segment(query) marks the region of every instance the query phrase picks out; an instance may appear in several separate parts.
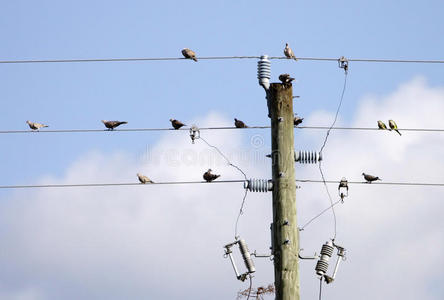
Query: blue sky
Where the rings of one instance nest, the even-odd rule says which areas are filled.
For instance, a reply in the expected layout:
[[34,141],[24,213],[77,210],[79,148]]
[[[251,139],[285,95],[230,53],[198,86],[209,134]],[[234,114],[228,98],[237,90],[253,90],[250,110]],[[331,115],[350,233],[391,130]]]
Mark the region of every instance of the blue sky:
[[[402,59],[443,59],[443,1],[309,1],[236,1],[58,1],[1,1],[0,6],[0,60],[143,57],[179,57],[181,48],[190,47],[200,56],[263,55],[280,56],[287,41],[299,57],[389,58]],[[252,125],[268,125],[264,90],[258,86],[256,75],[256,60],[208,60],[195,62],[181,61],[49,64],[0,64],[2,117],[0,123],[0,130],[27,130],[26,119],[46,123],[53,129],[101,129],[101,119],[115,119],[129,121],[127,128],[168,127],[170,117],[190,122],[228,125],[235,116]],[[1,136],[0,161],[3,170],[0,174],[0,185],[37,183],[42,179],[63,182],[103,181],[94,168],[83,174],[75,166],[89,163],[97,168],[107,166],[106,159],[118,163],[126,160],[135,169],[127,170],[121,165],[122,174],[135,174],[138,165],[136,161],[149,148],[160,149],[160,145],[186,145],[186,132],[167,134],[154,133],[17,134]],[[442,65],[355,63],[350,64],[348,83],[339,123],[358,126],[372,125],[370,116],[379,118],[378,111],[402,122],[399,127],[424,127],[412,117],[411,110],[425,111],[420,116],[439,128],[444,126],[436,120],[443,116],[437,107],[429,106],[430,114],[425,110],[429,99],[405,100],[412,104],[403,110],[393,106],[385,111],[381,105],[394,105],[410,84],[419,95],[438,95],[444,85],[444,69]],[[335,62],[291,61],[273,60],[272,65],[272,81],[282,73],[289,73],[295,77],[294,94],[302,97],[295,101],[295,111],[306,119],[308,125],[329,125],[340,96],[344,75]],[[269,132],[252,130],[235,136],[234,140],[228,135],[207,133],[209,138],[240,149],[249,150],[252,135],[261,134],[268,146]],[[62,283],[55,283],[62,294],[52,294],[47,291],[54,287],[47,282],[33,286],[29,299],[56,299],[63,296],[63,281],[74,282],[66,265],[60,264]],[[296,149],[319,148],[323,133],[296,131]],[[34,195],[9,191],[0,191],[0,197],[5,209],[14,206],[13,201],[24,204],[21,200]],[[98,299],[101,291],[92,284],[81,298]],[[266,177],[268,166],[259,164],[243,166]],[[17,283],[17,294],[0,293],[2,299],[19,299],[21,286]],[[23,275],[19,267],[11,263],[9,271],[17,275],[16,284]],[[332,155],[342,151],[353,154],[353,146],[347,149],[332,146]],[[10,236],[15,226],[5,222],[4,237]],[[235,295],[239,282],[227,282],[234,288],[222,296]],[[115,299],[124,299],[126,289],[115,290]],[[426,142],[416,139],[428,145],[443,145],[432,138]],[[66,190],[71,200],[75,202],[77,192]],[[420,182],[428,172],[419,172],[416,179]],[[319,176],[304,168],[300,174]],[[162,290],[152,289],[153,294],[162,297]],[[390,155],[388,161],[398,165],[397,159]],[[15,290],[0,283],[0,290]],[[166,171],[162,175],[166,181],[172,175]],[[19,260],[30,256],[25,253],[14,258]],[[120,181],[129,181],[135,178],[119,177]],[[144,292],[142,288],[139,294],[131,296],[136,300]],[[12,251],[19,250],[18,243],[11,246]],[[434,299],[434,295],[420,295],[426,299]],[[330,136],[337,141],[346,135]],[[443,181],[439,174],[432,175],[434,179]],[[199,181],[200,174],[188,176]],[[352,142],[362,137],[350,135]],[[74,169],[81,173],[70,177]],[[422,78],[425,83],[421,84],[414,78]],[[366,106],[372,113],[364,114]],[[405,163],[413,159],[406,155]],[[49,244],[60,241],[55,237]],[[251,236],[260,234],[251,230]],[[181,173],[184,179],[190,174]],[[180,297],[171,293],[170,298]]]

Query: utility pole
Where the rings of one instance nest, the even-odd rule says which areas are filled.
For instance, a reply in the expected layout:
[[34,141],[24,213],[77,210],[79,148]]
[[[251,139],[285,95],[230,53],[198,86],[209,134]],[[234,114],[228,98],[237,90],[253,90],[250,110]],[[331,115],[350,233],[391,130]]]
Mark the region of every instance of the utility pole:
[[272,244],[272,250],[274,258],[275,286],[275,290],[276,300],[299,300],[299,273],[298,262],[299,246],[296,210],[296,189],[294,167],[294,122],[292,88],[291,83],[287,84],[271,83],[267,93],[267,98],[269,113],[271,120],[272,159],[273,203]]

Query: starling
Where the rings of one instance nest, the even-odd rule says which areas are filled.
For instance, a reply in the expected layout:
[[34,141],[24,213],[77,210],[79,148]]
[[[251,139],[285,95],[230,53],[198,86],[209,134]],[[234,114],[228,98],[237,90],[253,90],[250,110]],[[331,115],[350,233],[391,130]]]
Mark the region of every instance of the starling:
[[379,177],[363,173],[361,174],[365,177],[363,178],[368,182],[366,183],[370,183],[377,180],[382,180]]
[[182,53],[185,58],[191,59],[195,61],[196,63],[197,61],[196,56],[194,51],[191,50],[187,48],[183,48],[185,49],[182,49]]
[[289,84],[295,79],[289,76],[291,75],[287,74],[283,74],[279,75],[279,80],[284,84]]
[[292,50],[289,46],[287,42],[286,44],[286,48],[285,46],[284,51],[285,56],[289,59],[292,59],[297,60]]
[[110,130],[115,130],[113,129],[123,124],[127,124],[129,122],[123,121],[112,121],[102,120],[102,122],[105,126],[107,128]]
[[387,130],[387,128],[385,124],[380,120],[377,121],[378,127],[378,128],[383,130]]
[[401,136],[401,134],[398,130],[397,123],[396,125],[395,121],[391,120],[389,120],[389,125],[391,129],[395,131]]
[[186,126],[186,125],[179,121],[175,119],[170,119],[170,123],[171,122],[174,129],[177,130],[184,126]]
[[145,184],[150,183],[154,183],[153,181],[146,176],[139,173],[137,173],[137,176],[140,182],[140,183]]
[[203,174],[203,177],[205,181],[210,182],[211,182],[219,177],[220,177],[220,175],[216,175],[211,173],[212,170],[211,169],[207,169],[209,170]]
[[28,120],[26,122],[32,130],[39,130],[40,128],[49,127],[46,125],[34,122],[32,122]]
[[246,128],[249,126],[245,125],[245,123],[244,122],[235,118],[234,119],[235,122],[234,123],[237,129],[238,128]]

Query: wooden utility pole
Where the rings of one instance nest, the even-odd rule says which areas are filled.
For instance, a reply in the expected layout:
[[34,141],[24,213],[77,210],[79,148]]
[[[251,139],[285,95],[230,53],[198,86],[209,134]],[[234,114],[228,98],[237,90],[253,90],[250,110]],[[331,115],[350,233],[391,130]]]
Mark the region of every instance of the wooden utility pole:
[[299,280],[298,257],[299,247],[296,211],[296,189],[294,167],[294,122],[292,88],[291,84],[272,83],[267,93],[269,113],[271,121],[273,197],[272,251],[274,256],[275,286],[276,300],[299,300]]

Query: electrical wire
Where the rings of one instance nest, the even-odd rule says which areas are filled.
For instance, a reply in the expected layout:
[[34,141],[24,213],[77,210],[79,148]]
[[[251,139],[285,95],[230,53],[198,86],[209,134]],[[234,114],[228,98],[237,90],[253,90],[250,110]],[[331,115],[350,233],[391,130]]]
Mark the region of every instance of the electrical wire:
[[99,187],[122,186],[144,186],[167,185],[171,185],[194,184],[202,184],[225,183],[237,183],[244,182],[244,180],[221,180],[219,181],[214,181],[210,182],[202,181],[178,181],[156,182],[147,184],[135,183],[91,183],[69,184],[51,184],[29,185],[1,185],[0,189],[15,189],[36,188],[62,188],[85,187]]
[[[221,180],[209,182],[203,181],[176,181],[156,182],[147,184],[135,183],[91,183],[69,184],[51,184],[29,185],[0,185],[0,189],[14,189],[37,188],[62,188],[85,187],[99,187],[122,186],[144,186],[167,185],[199,184],[227,183],[244,183],[246,180],[241,180]],[[413,186],[425,186],[444,187],[444,183],[431,183],[409,182],[374,182],[370,184],[366,182],[354,181],[348,181],[348,184],[363,184],[368,186],[383,185]],[[323,183],[323,180],[297,179],[294,181],[304,183]],[[338,181],[332,181],[326,180],[325,183],[328,184],[338,184]]]
[[300,228],[299,230],[301,231],[305,229],[305,227],[306,227],[316,219],[319,217],[331,208],[341,202],[343,201],[339,200],[338,201],[329,206],[323,210],[318,214],[312,218],[301,227]]
[[[101,187],[124,186],[144,186],[167,185],[199,184],[208,184],[239,183],[244,183],[246,180],[241,180],[221,180],[209,182],[203,181],[176,181],[156,182],[147,184],[135,183],[91,183],[69,184],[51,184],[29,185],[0,185],[0,189],[19,189],[42,188],[63,188],[86,187]],[[363,184],[369,186],[386,185],[409,186],[419,186],[440,187],[444,187],[444,183],[431,183],[409,182],[374,182],[370,184],[366,182],[354,181],[348,181],[348,184]],[[323,180],[300,179],[296,179],[295,182],[308,183],[323,183]],[[340,181],[332,181],[326,180],[325,183],[328,184],[338,184]]]
[[[102,129],[72,129],[50,130],[41,130],[37,131],[27,130],[0,130],[0,134],[9,134],[32,133],[82,133],[105,132],[139,132],[162,131],[168,131],[172,132],[177,131],[187,131],[190,129],[187,127],[183,127],[176,130],[172,128],[144,128],[116,129],[112,130]],[[372,127],[338,127],[316,126],[296,126],[295,129],[304,129],[323,130],[327,129],[334,130],[347,130],[370,131],[385,131],[378,128]],[[258,129],[268,129],[272,126],[250,126],[245,128],[229,127],[209,127],[199,128],[199,130],[227,130]],[[430,128],[398,128],[399,131],[424,132],[444,132],[444,129]]]
[[[430,183],[422,182],[424,183],[418,182],[384,182],[380,181],[378,182],[374,182],[370,184],[368,182],[364,181],[365,182],[359,181],[348,181],[348,184],[363,184],[371,186],[380,185],[388,185],[409,186],[435,186],[437,187],[444,186],[444,183]],[[294,181],[298,182],[307,183],[323,183],[325,182],[321,180],[301,179],[297,179]],[[325,183],[328,184],[339,184],[339,181],[332,181],[326,180]]]
[[[333,123],[331,125],[327,131],[326,134],[323,144],[319,152],[319,155],[322,156],[323,149],[325,148],[330,132],[336,123],[339,112],[342,105],[347,83],[347,73],[348,75],[347,69],[344,69],[345,73],[344,78],[344,82],[340,99],[335,115]],[[334,232],[333,241],[336,237],[337,233],[337,225],[336,214],[334,208],[333,201],[328,188],[327,184],[325,183],[325,179],[322,168],[322,162],[320,159],[319,164],[319,169],[321,176],[323,182],[330,202],[331,206],[330,205],[332,211],[334,223]]]
[[323,299],[322,298],[322,276],[320,279],[319,295],[319,300]]
[[[208,146],[214,148],[226,161],[229,166],[231,166],[239,171],[244,177],[245,181],[247,181],[248,180],[246,175],[245,172],[236,165],[233,164],[222,152],[219,148],[209,143],[203,138],[199,134],[199,139],[203,140]],[[238,235],[238,223],[240,219],[241,215],[243,215],[244,211],[243,211],[245,203],[245,202],[248,192],[246,188],[245,191],[241,205],[235,224],[235,239],[237,239]]]
[[[39,63],[66,63],[111,62],[130,62],[153,61],[166,61],[189,60],[189,59],[181,57],[143,57],[141,58],[97,58],[75,59],[40,59],[6,60],[0,60],[0,64],[16,64]],[[415,63],[438,64],[443,64],[444,60],[433,60],[411,59],[378,59],[356,58],[348,58],[348,62],[361,62],[384,63]],[[208,57],[197,57],[198,60],[219,60],[242,59],[260,59],[262,56],[210,56]],[[303,57],[297,57],[297,60],[304,61],[338,61],[338,58]],[[271,56],[267,58],[272,60],[276,59],[283,60],[289,59],[287,57],[277,56]]]
[[251,294],[252,286],[252,277],[253,277],[250,273],[249,275],[250,283],[248,291],[249,291],[248,293],[247,300],[249,300]]
[[[118,129],[111,130],[105,129],[72,129],[50,130],[39,130],[35,131],[29,130],[4,130],[0,131],[0,134],[5,134],[28,133],[72,133],[95,132],[133,132],[156,131],[181,131],[185,130],[188,131],[189,129],[188,127],[184,127],[179,129],[169,128],[150,128]],[[270,126],[250,126],[246,128],[228,127],[209,127],[199,128],[199,130],[219,130],[242,129],[261,129],[270,128]]]

